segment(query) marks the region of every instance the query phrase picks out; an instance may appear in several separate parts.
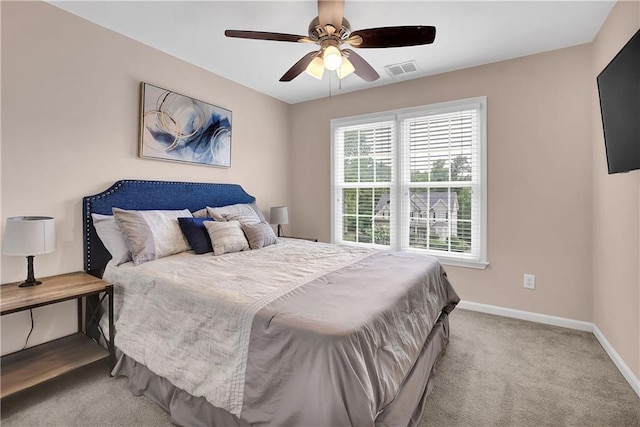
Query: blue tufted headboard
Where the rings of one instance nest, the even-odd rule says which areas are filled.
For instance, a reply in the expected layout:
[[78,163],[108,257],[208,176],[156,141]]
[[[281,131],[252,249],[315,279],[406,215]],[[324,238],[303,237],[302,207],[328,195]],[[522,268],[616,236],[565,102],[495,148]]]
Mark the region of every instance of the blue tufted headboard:
[[133,180],[119,180],[103,192],[83,198],[83,222],[84,270],[94,275],[101,276],[103,271],[111,256],[98,237],[91,218],[92,213],[112,215],[112,207],[133,210],[167,210],[188,209],[192,212],[209,206],[214,207],[224,206],[239,203],[255,203],[255,198],[246,193],[240,185],[234,184]]

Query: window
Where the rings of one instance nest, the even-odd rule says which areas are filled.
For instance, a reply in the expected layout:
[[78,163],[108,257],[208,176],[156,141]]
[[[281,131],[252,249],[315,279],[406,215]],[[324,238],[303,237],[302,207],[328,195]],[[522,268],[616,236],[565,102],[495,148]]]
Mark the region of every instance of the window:
[[486,97],[481,97],[377,114],[332,120],[332,233],[334,242],[422,252],[438,256],[443,263],[481,268],[486,268]]

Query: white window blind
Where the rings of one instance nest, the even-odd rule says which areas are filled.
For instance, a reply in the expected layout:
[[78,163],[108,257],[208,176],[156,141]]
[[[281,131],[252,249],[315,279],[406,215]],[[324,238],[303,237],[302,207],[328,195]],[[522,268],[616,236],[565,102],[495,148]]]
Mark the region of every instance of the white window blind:
[[332,121],[333,177],[333,241],[339,243],[380,246],[394,249],[424,252],[440,257],[443,262],[484,268],[486,264],[486,124],[486,99],[484,97]]
[[334,177],[336,201],[340,206],[334,210],[334,227],[337,232],[335,236],[339,241],[380,245],[390,245],[390,213],[378,207],[390,200],[393,179],[395,152],[395,122],[387,120],[359,125],[344,126],[335,134],[334,155]]

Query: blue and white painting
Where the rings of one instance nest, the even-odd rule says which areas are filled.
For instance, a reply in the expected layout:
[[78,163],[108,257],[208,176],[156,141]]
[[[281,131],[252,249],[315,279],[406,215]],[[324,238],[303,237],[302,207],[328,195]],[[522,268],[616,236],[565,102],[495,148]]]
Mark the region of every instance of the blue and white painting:
[[230,167],[232,113],[228,110],[164,89],[143,82],[142,89],[142,107],[140,157],[193,163],[218,167]]

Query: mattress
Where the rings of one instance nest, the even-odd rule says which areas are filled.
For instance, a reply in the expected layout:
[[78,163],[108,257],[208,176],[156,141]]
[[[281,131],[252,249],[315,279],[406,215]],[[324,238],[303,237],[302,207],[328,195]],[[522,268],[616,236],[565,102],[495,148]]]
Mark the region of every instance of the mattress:
[[238,420],[249,424],[272,425],[372,425],[402,392],[438,319],[450,312],[459,300],[438,260],[421,254],[376,250],[309,242],[302,240],[280,239],[279,243],[262,249],[218,256],[184,253],[152,261],[135,267],[130,262],[117,267],[108,265],[103,278],[115,286],[116,348],[129,359],[187,393],[229,413]]

